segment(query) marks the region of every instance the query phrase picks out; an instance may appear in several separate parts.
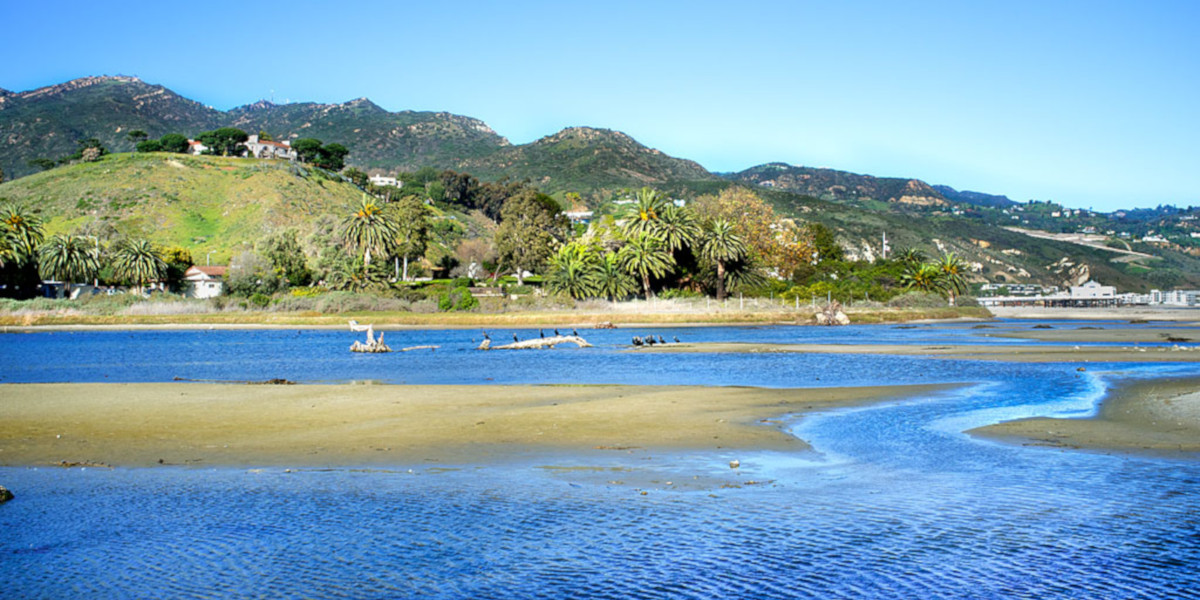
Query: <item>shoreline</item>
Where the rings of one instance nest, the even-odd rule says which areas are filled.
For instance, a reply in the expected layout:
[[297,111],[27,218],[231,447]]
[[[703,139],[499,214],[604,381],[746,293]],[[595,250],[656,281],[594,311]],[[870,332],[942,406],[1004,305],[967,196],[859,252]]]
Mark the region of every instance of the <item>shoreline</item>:
[[945,385],[789,389],[685,386],[567,386],[371,385],[283,386],[181,383],[89,384],[2,384],[0,398],[0,466],[51,466],[65,464],[128,467],[165,465],[319,467],[483,463],[532,454],[628,452],[666,450],[723,453],[736,450],[806,451],[810,445],[784,431],[785,422],[816,411],[917,397],[950,388]]
[[1040,417],[1003,422],[966,431],[969,435],[1022,445],[1113,452],[1147,453],[1157,455],[1195,455],[1200,452],[1200,377],[1127,382],[1112,388],[1101,401],[1095,416],[1077,419]]
[[679,353],[795,353],[818,354],[867,354],[922,357],[933,359],[962,360],[984,360],[1014,362],[1053,362],[1076,363],[1131,362],[1200,362],[1200,346],[1124,346],[979,345],[831,344],[789,344],[714,342],[710,343],[689,343],[628,350],[634,352]]

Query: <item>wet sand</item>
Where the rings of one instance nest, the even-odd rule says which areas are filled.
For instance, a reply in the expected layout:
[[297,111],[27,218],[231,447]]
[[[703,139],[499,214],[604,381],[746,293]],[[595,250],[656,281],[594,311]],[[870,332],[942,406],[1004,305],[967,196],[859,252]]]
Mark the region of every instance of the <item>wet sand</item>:
[[1130,346],[1100,346],[996,345],[930,345],[926,346],[893,344],[773,344],[728,342],[722,343],[670,344],[632,350],[638,352],[778,353],[785,352],[820,354],[882,354],[902,356],[916,356],[960,360],[989,360],[1015,362],[1056,362],[1079,363],[1108,362],[1200,362],[1200,346],[1190,345],[1146,347]]
[[175,383],[142,384],[11,384],[0,386],[0,465],[104,464],[116,466],[183,465],[208,466],[356,466],[436,463],[464,464],[551,452],[616,452],[643,449],[722,451],[729,449],[804,450],[808,445],[782,431],[782,417],[831,408],[929,394],[950,386],[913,386],[795,389],[664,386],[466,386],[316,385],[292,386]]
[[997,318],[1010,319],[1066,320],[1088,321],[1093,320],[1131,320],[1136,319],[1154,321],[1167,321],[1200,323],[1200,308],[1132,306],[1125,307],[1101,308],[1049,308],[1027,307],[989,307],[989,311]]
[[1085,419],[1066,419],[1036,418],[1012,421],[970,430],[969,434],[1031,445],[1113,451],[1127,451],[1175,454],[1200,452],[1200,377],[1131,383],[1115,388],[1103,401],[1096,417]]

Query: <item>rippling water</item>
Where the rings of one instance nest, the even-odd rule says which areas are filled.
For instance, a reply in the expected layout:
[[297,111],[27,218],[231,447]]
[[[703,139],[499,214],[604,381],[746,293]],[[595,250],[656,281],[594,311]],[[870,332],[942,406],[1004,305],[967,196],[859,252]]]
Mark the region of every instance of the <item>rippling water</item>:
[[[0,482],[16,491],[19,499],[0,506],[0,595],[25,598],[56,597],[646,598],[1197,598],[1200,591],[1200,462],[1029,448],[976,440],[960,432],[979,425],[1029,415],[1089,415],[1108,386],[1123,379],[1200,374],[1196,365],[1094,364],[1084,374],[1065,364],[1030,365],[892,357],[797,355],[658,355],[620,352],[621,329],[594,350],[529,353],[468,353],[473,332],[462,331],[458,350],[443,332],[404,332],[413,345],[439,339],[446,345],[438,353],[345,357],[343,332],[211,332],[0,335],[0,364],[6,381],[224,379],[257,379],[279,376],[315,382],[360,378],[436,383],[587,381],[799,386],[942,381],[964,382],[960,389],[913,401],[823,413],[797,424],[796,434],[814,443],[815,452],[531,457],[504,464],[450,469],[398,464],[394,470],[90,469],[0,469]],[[879,325],[835,331],[782,327],[662,330],[665,337],[764,341],[863,340],[909,343],[1008,343],[976,339],[967,327],[938,327],[904,330]],[[292,365],[281,348],[293,343],[288,335],[337,341],[327,356],[305,344],[301,359],[317,365]],[[67,352],[88,358],[57,368],[12,369],[30,356]],[[739,482],[736,486],[678,484],[694,477]],[[156,361],[145,336],[165,341]],[[445,369],[448,359],[469,361],[466,369]],[[266,362],[248,367],[246,357],[259,353]],[[732,457],[743,464],[734,476],[726,464]],[[334,376],[350,364],[354,374]],[[548,464],[585,468],[547,469]]]

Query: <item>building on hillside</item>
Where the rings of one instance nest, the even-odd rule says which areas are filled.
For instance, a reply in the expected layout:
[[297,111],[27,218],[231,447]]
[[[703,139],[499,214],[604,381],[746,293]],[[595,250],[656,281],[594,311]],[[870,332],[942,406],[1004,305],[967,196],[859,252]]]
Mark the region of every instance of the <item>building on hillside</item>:
[[382,187],[387,186],[398,188],[403,188],[403,182],[394,177],[390,177],[381,175],[373,175],[369,177],[369,182],[373,185]]
[[184,273],[184,280],[187,287],[187,293],[191,296],[197,298],[212,298],[222,294],[224,287],[224,280],[228,266],[192,266]]
[[574,210],[570,211],[567,211],[563,213],[572,223],[588,224],[594,216],[594,212],[590,210]]
[[202,143],[196,140],[188,139],[188,153],[195,155],[200,155],[209,149]]
[[277,159],[296,160],[297,156],[296,152],[290,146],[290,141],[277,142],[273,141],[260,141],[258,135],[250,135],[244,145],[246,149],[246,156],[261,159]]

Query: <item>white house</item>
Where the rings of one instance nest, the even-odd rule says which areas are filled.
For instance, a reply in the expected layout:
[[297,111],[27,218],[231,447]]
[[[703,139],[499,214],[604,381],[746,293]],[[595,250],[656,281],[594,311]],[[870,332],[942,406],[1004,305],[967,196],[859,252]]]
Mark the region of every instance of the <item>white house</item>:
[[247,152],[247,156],[262,159],[278,159],[295,160],[297,156],[296,152],[291,148],[289,141],[278,142],[272,141],[260,141],[258,135],[249,135],[247,141],[243,143]]
[[199,141],[188,139],[188,153],[195,155],[200,155],[204,153],[209,148]]
[[218,296],[223,292],[224,281],[228,266],[192,266],[184,273],[184,281],[188,283],[190,295],[196,298],[210,298]]
[[399,181],[397,178],[380,175],[373,175],[368,178],[370,183],[376,186],[389,186],[399,188],[403,187],[403,182]]
[[1070,297],[1073,299],[1087,299],[1112,298],[1116,296],[1115,286],[1105,286],[1098,283],[1093,280],[1090,280],[1079,286],[1070,286]]

